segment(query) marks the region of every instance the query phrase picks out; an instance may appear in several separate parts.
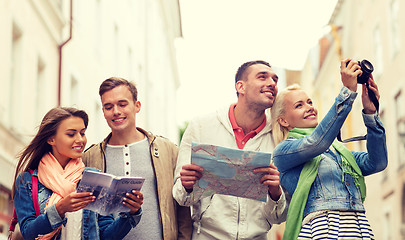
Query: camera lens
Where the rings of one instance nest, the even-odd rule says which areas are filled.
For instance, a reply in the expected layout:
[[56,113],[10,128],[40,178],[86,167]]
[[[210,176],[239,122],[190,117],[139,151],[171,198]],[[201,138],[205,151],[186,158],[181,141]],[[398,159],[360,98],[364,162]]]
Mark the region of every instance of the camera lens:
[[360,64],[362,71],[369,73],[373,72],[374,69],[372,64],[367,60],[362,60],[360,63]]
[[363,73],[359,76],[358,75],[357,81],[359,84],[363,84],[367,82],[369,78],[371,73],[372,73],[374,69],[372,64],[367,60],[366,61],[365,59],[360,62],[359,63],[360,66]]
[[[359,76],[357,77],[357,81],[359,84],[363,84],[367,82],[370,76],[370,75],[373,71],[374,70],[373,66],[370,61],[363,59],[365,60],[359,61],[358,62],[359,66],[360,66],[363,73]],[[350,62],[350,61],[346,63],[346,65],[347,67]]]

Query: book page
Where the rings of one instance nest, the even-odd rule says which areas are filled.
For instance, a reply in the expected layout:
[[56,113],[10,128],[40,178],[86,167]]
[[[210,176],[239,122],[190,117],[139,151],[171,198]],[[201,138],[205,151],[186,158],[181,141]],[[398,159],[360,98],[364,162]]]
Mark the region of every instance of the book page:
[[130,209],[123,204],[123,198],[127,192],[131,192],[133,190],[140,190],[142,186],[145,179],[140,177],[117,177],[110,174],[86,170],[83,172],[83,176],[77,188],[77,192],[92,192],[95,197],[96,195],[96,200],[88,205],[84,208],[98,213],[102,215],[107,215],[113,213],[122,212],[126,212]]
[[92,192],[96,199],[96,200],[85,207],[84,209],[86,209],[105,214],[106,201],[109,197],[109,190],[114,177],[114,176],[109,174],[98,172],[84,170],[82,178],[80,181],[77,188],[77,192]]
[[141,177],[120,177],[122,178],[116,177],[118,178],[114,179],[112,184],[111,191],[112,191],[111,196],[112,197],[111,201],[109,205],[110,209],[107,211],[112,213],[119,212],[126,212],[130,210],[128,207],[122,204],[123,200],[124,196],[125,198],[126,193],[133,191],[131,190],[135,190],[139,191],[141,188],[143,184],[145,179]]

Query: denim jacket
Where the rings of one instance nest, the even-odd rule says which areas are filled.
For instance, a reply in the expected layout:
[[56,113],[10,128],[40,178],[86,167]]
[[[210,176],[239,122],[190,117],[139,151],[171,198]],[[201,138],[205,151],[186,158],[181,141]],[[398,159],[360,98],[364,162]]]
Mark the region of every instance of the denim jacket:
[[[48,189],[38,181],[38,201],[41,214],[37,217],[35,213],[32,197],[32,182],[31,175],[29,172],[25,172],[16,179],[16,190],[14,196],[14,204],[17,215],[19,226],[24,239],[34,239],[39,235],[47,234],[51,232],[62,224],[66,224],[67,218],[61,218],[56,209],[55,204],[48,207],[45,214],[44,208],[48,199],[52,195],[52,190]],[[139,223],[142,214],[140,210],[136,215],[131,216],[129,213],[123,213],[115,221],[112,215],[104,216],[98,214],[92,211],[84,209],[83,211],[82,226],[82,239],[123,239],[129,231]],[[38,169],[33,171],[33,176],[38,177]],[[56,239],[60,239],[59,235]]]
[[[343,182],[342,177],[343,171],[341,155],[330,145],[335,139],[352,107],[353,102],[357,95],[357,93],[351,91],[347,88],[343,87],[325,118],[321,121],[312,134],[300,139],[289,138],[278,144],[273,153],[274,162],[280,172],[280,179],[282,185],[290,196],[294,193],[302,169],[306,162],[321,154],[321,158],[317,175],[315,180],[311,187],[304,211],[304,217],[308,214],[316,211],[333,209],[355,211],[365,211],[361,198],[360,190],[356,187],[351,174],[345,174]],[[351,151],[364,177],[379,172],[385,169],[387,165],[387,152],[385,131],[377,113],[373,114],[363,114],[363,118],[367,131],[367,152],[357,152]]]

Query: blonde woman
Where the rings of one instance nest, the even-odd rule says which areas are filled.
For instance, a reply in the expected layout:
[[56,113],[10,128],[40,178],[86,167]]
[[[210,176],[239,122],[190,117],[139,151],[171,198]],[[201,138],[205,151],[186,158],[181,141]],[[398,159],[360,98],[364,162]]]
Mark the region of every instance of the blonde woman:
[[[387,154],[385,130],[378,116],[378,112],[368,96],[368,89],[363,84],[362,91],[363,117],[367,132],[367,152],[358,152],[350,151],[338,142],[334,141],[351,109],[357,94],[357,76],[363,73],[357,62],[346,59],[341,62],[341,77],[343,86],[332,107],[322,121],[318,125],[318,113],[311,99],[298,85],[291,86],[279,93],[271,110],[273,127],[273,137],[278,144],[273,153],[274,162],[280,172],[281,184],[292,197],[287,217],[286,229],[284,233],[283,239],[374,239],[373,233],[365,215],[365,209],[363,203],[366,196],[364,177],[382,171],[387,165]],[[377,86],[371,76],[368,80],[371,89],[379,100],[379,94]]]

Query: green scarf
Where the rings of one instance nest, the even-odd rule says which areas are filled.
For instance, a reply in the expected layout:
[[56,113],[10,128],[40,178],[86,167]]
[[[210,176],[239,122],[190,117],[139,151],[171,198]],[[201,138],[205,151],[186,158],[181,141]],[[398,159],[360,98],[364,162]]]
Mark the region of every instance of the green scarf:
[[[287,215],[286,227],[283,236],[283,240],[296,240],[301,230],[304,210],[306,204],[310,189],[316,177],[321,159],[321,155],[318,155],[305,164],[302,170],[294,193],[292,197]],[[366,195],[366,188],[363,175],[354,158],[353,154],[345,147],[340,143],[335,140],[332,145],[339,153],[341,155],[343,166],[342,182],[344,182],[344,176],[346,172],[353,177],[356,187],[360,190],[362,201],[364,202]],[[298,139],[310,134],[313,132],[314,128],[295,128],[289,131],[288,137],[293,137]]]

